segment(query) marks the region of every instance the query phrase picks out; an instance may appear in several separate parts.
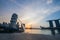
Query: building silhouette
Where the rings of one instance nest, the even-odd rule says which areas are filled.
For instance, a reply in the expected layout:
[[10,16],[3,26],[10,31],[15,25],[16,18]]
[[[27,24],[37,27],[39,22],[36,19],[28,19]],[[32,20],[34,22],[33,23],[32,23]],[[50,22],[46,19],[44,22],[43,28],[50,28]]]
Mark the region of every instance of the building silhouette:
[[11,18],[9,28],[13,29],[17,29],[16,25],[17,23],[18,15],[15,13],[14,13]]
[[[55,30],[57,30],[58,34],[60,34],[60,22],[59,22],[60,19],[56,19],[56,20],[48,20],[49,23],[49,27],[46,28],[45,27],[41,27],[41,29],[48,29],[51,30],[51,32],[53,35],[55,35]],[[54,27],[54,23],[55,23],[56,27]],[[55,22],[53,23],[53,22]]]
[[55,35],[55,30],[53,28],[54,26],[52,20],[47,21],[49,22],[49,25],[51,29],[52,27],[51,31],[52,35]]
[[[13,13],[11,18],[10,23],[7,24],[6,22],[3,22],[3,24],[0,23],[0,32],[19,32],[23,32],[24,30],[25,24],[23,24],[19,25],[19,22],[17,22],[18,16],[16,13]],[[20,25],[21,27],[19,27]],[[21,26],[21,25],[22,25],[23,26]],[[22,30],[23,30],[23,31],[22,31]]]

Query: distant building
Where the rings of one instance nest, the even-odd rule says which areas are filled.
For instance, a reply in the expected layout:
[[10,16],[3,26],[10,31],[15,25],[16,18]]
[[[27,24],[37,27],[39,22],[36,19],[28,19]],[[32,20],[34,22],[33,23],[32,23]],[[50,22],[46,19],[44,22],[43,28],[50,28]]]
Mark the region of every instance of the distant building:
[[13,29],[18,30],[19,30],[19,23],[17,23],[18,15],[15,13],[14,13],[11,18],[10,23],[7,24],[6,22],[0,23],[0,29],[2,29],[6,31],[7,30],[11,30],[9,29],[13,30],[11,29],[15,30]]
[[25,24],[23,23],[22,22],[21,27],[22,31],[26,30],[25,29]]
[[19,22],[17,22],[16,27],[18,31],[19,29]]
[[18,16],[16,13],[14,13],[11,18],[9,27],[12,28],[17,29],[16,25]]
[[[1,24],[0,22],[0,33],[1,31],[8,32],[15,32],[15,31],[19,32],[21,32],[19,31],[24,32],[25,26],[25,24],[21,23],[23,24],[19,25],[19,22],[17,22],[18,17],[19,16],[15,13],[14,12],[11,18],[10,23],[6,24],[8,23],[4,22]],[[22,26],[20,27],[18,26]]]

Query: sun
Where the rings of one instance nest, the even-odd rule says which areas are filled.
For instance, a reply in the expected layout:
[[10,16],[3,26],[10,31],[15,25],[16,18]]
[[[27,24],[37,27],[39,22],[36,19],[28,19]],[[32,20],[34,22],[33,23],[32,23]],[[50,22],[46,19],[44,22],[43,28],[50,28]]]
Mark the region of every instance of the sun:
[[26,28],[29,29],[31,28],[30,24],[26,24]]

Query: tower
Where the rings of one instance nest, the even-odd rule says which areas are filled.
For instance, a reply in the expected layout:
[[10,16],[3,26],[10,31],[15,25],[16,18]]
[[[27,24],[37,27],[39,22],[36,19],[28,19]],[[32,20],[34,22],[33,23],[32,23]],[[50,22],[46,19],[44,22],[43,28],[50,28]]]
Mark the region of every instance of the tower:
[[[54,20],[56,25],[56,28],[60,28],[60,25],[59,20]],[[57,29],[57,30],[60,35],[60,29]]]
[[54,25],[53,24],[53,20],[49,20],[48,23],[49,21],[49,25],[51,29],[52,35],[55,35],[55,30],[53,29]]
[[17,29],[16,24],[18,16],[16,13],[13,13],[13,14],[10,21],[10,26],[8,27],[15,29]]

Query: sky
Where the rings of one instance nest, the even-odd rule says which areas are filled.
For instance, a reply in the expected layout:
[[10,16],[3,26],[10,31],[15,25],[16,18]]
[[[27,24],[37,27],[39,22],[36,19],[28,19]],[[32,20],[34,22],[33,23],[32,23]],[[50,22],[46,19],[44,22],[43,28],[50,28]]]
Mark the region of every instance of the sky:
[[47,21],[47,20],[60,19],[60,0],[0,0],[0,23],[2,23],[4,21],[8,23],[10,22],[11,17],[13,13],[16,13],[18,15],[18,19],[19,19],[24,23],[27,25],[32,25],[34,27],[44,26],[48,26],[49,25]]

